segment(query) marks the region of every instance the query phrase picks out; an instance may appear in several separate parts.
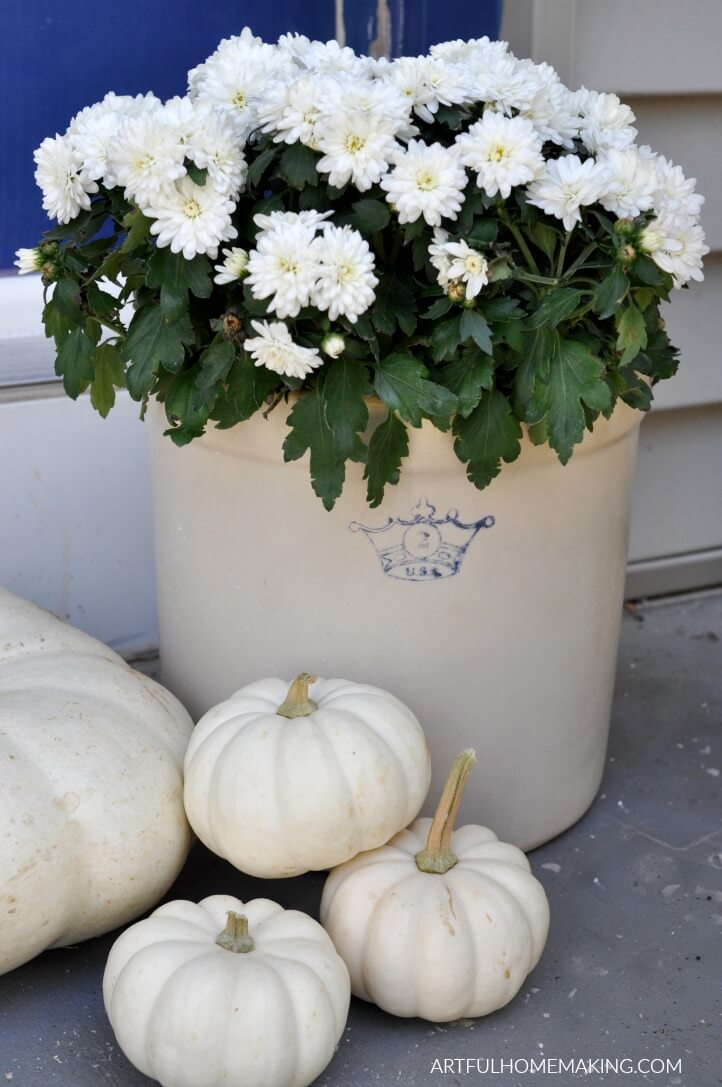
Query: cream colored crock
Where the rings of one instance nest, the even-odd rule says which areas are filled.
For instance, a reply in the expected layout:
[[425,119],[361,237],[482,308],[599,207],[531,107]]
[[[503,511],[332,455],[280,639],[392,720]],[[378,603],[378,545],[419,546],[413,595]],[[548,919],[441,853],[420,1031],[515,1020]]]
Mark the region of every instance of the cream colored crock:
[[429,811],[455,755],[464,747],[475,746],[480,759],[465,794],[463,821],[487,824],[504,839],[528,850],[561,832],[581,816],[594,798],[603,771],[614,680],[626,558],[630,496],[640,414],[620,405],[610,421],[599,420],[564,469],[550,450],[525,441],[522,454],[482,493],[468,483],[448,436],[427,425],[410,432],[410,452],[397,487],[390,487],[379,510],[367,508],[361,466],[350,464],[344,494],[329,514],[311,491],[307,459],[284,465],[281,452],[288,411],[284,406],[226,431],[214,430],[181,450],[161,434],[166,422],[156,404],[152,410],[157,567],[162,679],[196,716],[250,680],[269,675],[288,677],[304,669],[388,688],[411,706],[427,731],[434,769]]

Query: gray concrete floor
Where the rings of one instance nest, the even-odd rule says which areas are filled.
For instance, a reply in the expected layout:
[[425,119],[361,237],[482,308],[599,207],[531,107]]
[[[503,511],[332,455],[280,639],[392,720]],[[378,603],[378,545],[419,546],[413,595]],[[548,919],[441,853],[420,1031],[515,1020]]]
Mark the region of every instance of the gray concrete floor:
[[[622,1083],[712,1087],[721,1083],[720,982],[722,975],[722,838],[720,796],[722,776],[722,595],[645,607],[624,617],[608,768],[600,793],[590,812],[569,832],[530,855],[533,869],[546,888],[552,911],[551,933],[542,960],[513,1004],[488,1018],[439,1027],[418,1020],[398,1021],[356,1000],[336,1058],[317,1082],[319,1087],[493,1083],[511,1087],[546,1081],[544,1076],[514,1072],[480,1074],[476,1067],[431,1072],[435,1060],[470,1058],[522,1061],[534,1057],[681,1060],[681,1070],[657,1074],[554,1075],[548,1083]],[[0,1082],[17,1087],[89,1087],[95,1085],[138,1087],[151,1082],[135,1071],[117,1048],[102,1007],[99,983],[112,935],[68,950],[49,952],[0,980]],[[221,890],[246,899],[261,894],[316,914],[324,877],[317,875],[274,884],[249,879],[197,846],[171,895],[196,899]]]

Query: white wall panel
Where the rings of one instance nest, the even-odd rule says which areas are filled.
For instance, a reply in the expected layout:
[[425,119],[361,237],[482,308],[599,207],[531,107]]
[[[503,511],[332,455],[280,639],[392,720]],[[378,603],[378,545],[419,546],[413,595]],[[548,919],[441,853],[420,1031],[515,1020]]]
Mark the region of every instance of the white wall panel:
[[139,407],[123,394],[105,422],[92,409],[87,396],[74,403],[64,397],[0,400],[0,584],[46,607],[127,654],[142,652],[157,644],[147,430],[137,417]]

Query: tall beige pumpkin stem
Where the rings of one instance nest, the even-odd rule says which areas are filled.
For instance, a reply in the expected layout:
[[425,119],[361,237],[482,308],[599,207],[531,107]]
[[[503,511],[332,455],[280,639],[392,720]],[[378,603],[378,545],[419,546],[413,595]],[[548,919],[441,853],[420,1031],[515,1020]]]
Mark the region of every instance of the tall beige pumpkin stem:
[[227,914],[227,923],[225,928],[216,939],[216,944],[229,951],[236,953],[247,953],[255,950],[255,943],[249,933],[248,918],[244,915],[240,915],[230,910]]
[[288,719],[292,719],[303,716],[308,716],[318,708],[316,703],[309,696],[309,686],[316,681],[317,677],[306,672],[301,672],[291,683],[285,700],[276,713]]
[[476,760],[476,752],[472,749],[466,749],[459,754],[454,762],[446,782],[430,827],[425,849],[416,854],[415,860],[419,871],[434,874],[442,874],[454,867],[458,859],[451,849],[451,837],[468,775]]

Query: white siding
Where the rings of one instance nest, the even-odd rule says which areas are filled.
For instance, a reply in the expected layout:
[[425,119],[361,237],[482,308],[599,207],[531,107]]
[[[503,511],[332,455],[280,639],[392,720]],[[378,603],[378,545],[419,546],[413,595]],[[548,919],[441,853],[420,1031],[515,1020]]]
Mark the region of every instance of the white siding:
[[712,252],[706,261],[706,281],[676,294],[664,313],[671,338],[681,350],[680,373],[657,387],[653,413],[643,424],[633,505],[628,590],[630,595],[679,591],[722,582],[722,129],[722,2],[718,0],[603,0],[506,0],[502,32],[515,52],[552,63],[570,86],[584,85],[618,93],[636,111],[639,139],[682,165],[688,176],[697,176],[699,189],[706,197],[703,220]]

